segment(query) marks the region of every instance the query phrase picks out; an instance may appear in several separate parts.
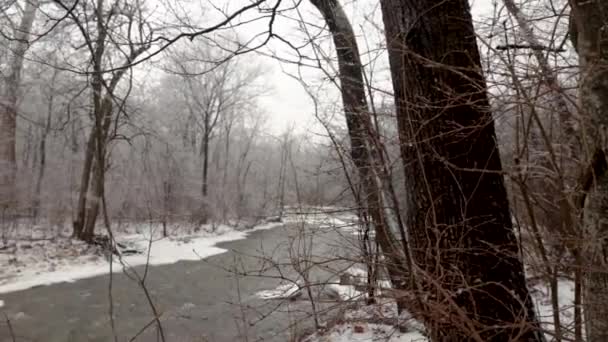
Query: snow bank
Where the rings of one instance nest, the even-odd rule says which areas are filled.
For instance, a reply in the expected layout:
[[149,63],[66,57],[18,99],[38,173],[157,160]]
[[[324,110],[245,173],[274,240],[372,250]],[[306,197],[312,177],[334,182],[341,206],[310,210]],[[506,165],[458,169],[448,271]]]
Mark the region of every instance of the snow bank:
[[[341,342],[345,341],[362,342],[376,341],[401,342],[429,342],[421,332],[425,329],[421,324],[411,317],[410,313],[404,312],[399,316],[396,304],[392,301],[387,299],[379,299],[378,303],[371,305],[362,305],[357,308],[351,308],[346,310],[342,319],[338,320],[339,323],[331,326],[326,330],[318,332],[306,337],[302,342]],[[399,326],[405,330],[401,331],[393,325],[398,321]]]
[[[82,253],[83,243],[71,242],[60,244],[49,242],[36,248],[20,249],[16,258],[9,258],[5,266],[1,259],[2,272],[0,274],[0,293],[14,292],[38,286],[64,282],[73,282],[80,279],[92,277],[109,273],[110,265],[103,255],[92,255],[88,253]],[[127,255],[123,256],[122,261],[125,265],[132,267],[146,264],[155,265],[169,264],[184,260],[197,260],[228,251],[215,246],[219,243],[243,239],[251,232],[270,229],[283,225],[283,223],[268,223],[246,231],[237,231],[227,226],[219,226],[212,232],[204,231],[197,235],[193,235],[177,238],[156,238],[157,232],[151,229],[142,233],[116,237],[117,242],[126,245],[129,249],[142,250],[144,254]],[[113,272],[123,272],[123,267],[115,256],[112,267]],[[19,263],[18,259],[27,260]],[[49,249],[61,249],[56,251]]]

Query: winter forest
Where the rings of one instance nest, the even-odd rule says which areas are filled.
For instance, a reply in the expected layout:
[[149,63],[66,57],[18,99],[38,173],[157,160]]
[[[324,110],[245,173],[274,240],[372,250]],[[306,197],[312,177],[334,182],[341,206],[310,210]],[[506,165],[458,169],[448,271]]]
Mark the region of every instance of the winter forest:
[[461,341],[608,342],[608,2],[597,0],[115,0],[1,0],[0,13],[0,341],[326,341],[457,342]]

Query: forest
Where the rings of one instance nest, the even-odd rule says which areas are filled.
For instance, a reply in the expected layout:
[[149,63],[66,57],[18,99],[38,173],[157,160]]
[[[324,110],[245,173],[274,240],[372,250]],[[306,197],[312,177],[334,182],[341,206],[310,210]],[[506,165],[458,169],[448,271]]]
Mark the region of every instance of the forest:
[[[0,341],[379,341],[551,341],[608,342],[608,35],[608,3],[600,0],[276,0],[2,0],[0,4],[0,309]],[[234,328],[219,328],[229,320]]]

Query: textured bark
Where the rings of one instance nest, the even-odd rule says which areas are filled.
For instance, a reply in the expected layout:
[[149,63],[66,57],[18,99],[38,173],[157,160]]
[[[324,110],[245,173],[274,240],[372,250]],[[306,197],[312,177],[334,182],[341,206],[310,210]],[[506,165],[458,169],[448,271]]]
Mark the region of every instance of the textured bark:
[[516,237],[512,226],[508,200],[501,172],[502,168],[486,91],[468,0],[382,0],[381,4],[394,89],[407,193],[405,221],[408,231],[415,263],[423,272],[418,280],[425,291],[425,320],[433,341],[542,341],[530,296],[527,289]]
[[4,80],[0,105],[0,209],[5,209],[13,207],[16,203],[16,180],[17,170],[16,157],[17,105],[21,80],[21,73],[23,66],[24,56],[29,46],[29,38],[38,5],[38,1],[32,0],[26,2],[25,9],[19,27],[15,30],[14,39],[11,47],[12,53],[8,67],[8,71]]
[[572,19],[571,24],[571,37],[579,55],[581,72],[579,83],[579,101],[584,117],[586,137],[591,156],[588,169],[585,174],[582,186],[583,190],[588,190],[584,203],[584,241],[590,241],[589,245],[584,246],[586,263],[584,289],[584,309],[587,340],[591,342],[608,341],[608,179],[606,161],[608,114],[608,2],[596,0],[585,1],[571,0]]
[[585,241],[592,241],[584,249],[588,252],[586,256],[588,261],[585,266],[584,287],[584,305],[585,325],[587,336],[587,341],[592,342],[608,341],[608,277],[607,258],[608,246],[606,234],[608,233],[608,174],[604,173],[596,179],[596,183],[588,194],[584,213],[585,235]]
[[391,220],[396,213],[389,202],[385,192],[384,184],[390,182],[390,178],[384,170],[380,152],[377,147],[365,90],[363,76],[363,69],[354,32],[346,15],[337,0],[311,0],[323,16],[331,33],[337,52],[341,93],[351,145],[351,156],[359,175],[363,191],[362,198],[366,206],[364,216],[370,215],[376,234],[376,239],[386,258],[386,266],[394,288],[403,289],[406,284],[407,271],[405,253],[401,245],[394,235],[402,227],[390,227],[395,225]]

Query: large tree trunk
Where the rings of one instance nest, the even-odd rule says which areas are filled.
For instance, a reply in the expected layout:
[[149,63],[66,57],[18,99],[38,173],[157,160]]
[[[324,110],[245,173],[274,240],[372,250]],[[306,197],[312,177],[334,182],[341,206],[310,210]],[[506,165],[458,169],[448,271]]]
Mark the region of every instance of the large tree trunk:
[[468,0],[383,0],[381,3],[393,82],[406,184],[406,223],[415,263],[421,271],[415,275],[424,292],[424,320],[434,341],[539,341],[543,339],[536,320],[532,302],[527,289],[516,237],[512,226],[508,200],[501,172],[502,168],[486,91]]
[[391,223],[398,222],[392,218],[397,215],[397,209],[388,201],[389,197],[386,191],[385,185],[390,182],[390,178],[384,170],[384,166],[376,139],[375,129],[372,125],[370,112],[368,107],[363,76],[363,69],[354,32],[347,17],[337,0],[311,0],[323,16],[331,32],[337,53],[339,69],[339,75],[342,99],[351,143],[351,156],[359,175],[363,191],[362,198],[365,206],[363,216],[370,216],[376,233],[376,238],[387,260],[386,265],[390,277],[394,287],[400,289],[404,288],[407,271],[405,258],[406,253],[393,234],[403,227],[391,227]]
[[608,3],[604,1],[581,1],[571,0],[572,17],[571,26],[571,37],[580,57],[581,76],[579,82],[579,94],[580,108],[585,119],[587,148],[591,157],[588,170],[587,185],[583,184],[583,191],[588,191],[584,205],[584,241],[593,241],[581,249],[586,251],[586,263],[584,291],[584,310],[587,340],[591,342],[608,341],[608,256],[606,252],[608,248],[608,178],[606,158],[607,145],[606,132],[608,125],[608,38],[605,34],[608,23]]
[[13,53],[8,66],[8,72],[4,80],[2,98],[0,104],[0,209],[8,209],[16,205],[16,177],[17,173],[16,152],[17,105],[21,80],[21,73],[23,66],[24,56],[29,46],[29,38],[38,5],[38,1],[32,0],[26,2],[25,9],[19,26],[15,31],[14,40],[11,49]]

